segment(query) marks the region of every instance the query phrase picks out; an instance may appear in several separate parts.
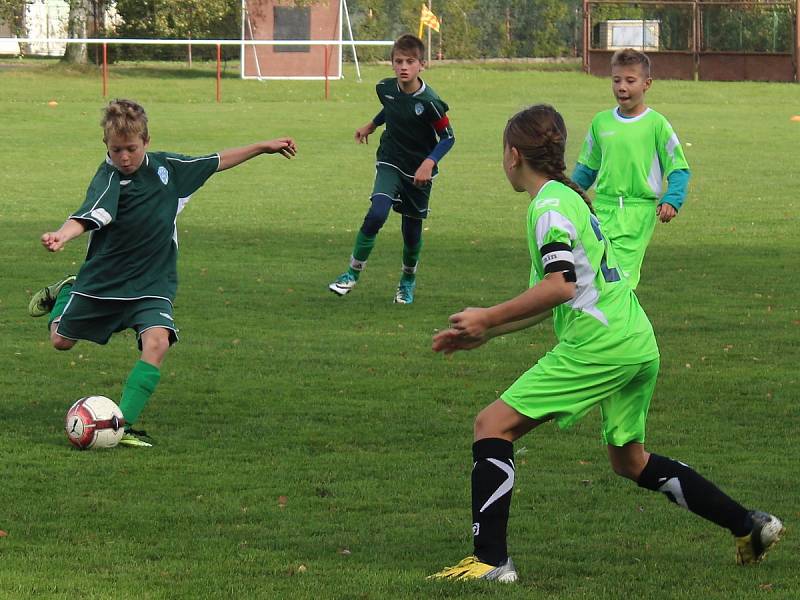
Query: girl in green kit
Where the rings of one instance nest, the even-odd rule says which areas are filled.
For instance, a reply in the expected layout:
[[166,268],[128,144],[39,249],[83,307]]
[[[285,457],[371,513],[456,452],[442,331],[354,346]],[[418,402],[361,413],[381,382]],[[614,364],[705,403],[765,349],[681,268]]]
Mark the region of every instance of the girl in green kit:
[[289,159],[297,153],[294,140],[285,137],[198,157],[190,157],[172,153],[147,151],[150,142],[147,117],[141,105],[128,100],[114,100],[105,108],[101,122],[107,154],[89,186],[84,203],[57,231],[43,233],[41,243],[50,253],[62,250],[66,243],[87,231],[91,232],[86,259],[76,276],[68,277],[35,293],[29,303],[29,313],[36,318],[49,313],[48,327],[52,344],[57,350],[69,350],[81,339],[105,345],[113,333],[130,328],[136,332],[141,355],[124,385],[120,406],[126,422],[126,431],[119,444],[134,447],[148,447],[152,445],[145,433],[132,430],[159,381],[161,365],[168,349],[177,339],[178,330],[173,319],[173,303],[177,290],[177,216],[191,196],[214,173],[236,166],[258,155],[279,153]]
[[643,488],[664,493],[669,500],[731,531],[735,538],[736,559],[739,564],[759,562],[784,531],[780,520],[766,513],[746,509],[684,463],[645,450],[645,423],[659,368],[659,354],[652,328],[626,278],[620,276],[617,261],[583,192],[563,174],[566,130],[562,116],[548,105],[537,105],[522,111],[509,120],[504,133],[503,166],[514,191],[531,194],[527,220],[528,242],[531,259],[530,288],[515,298],[488,308],[468,308],[449,317],[451,327],[433,336],[433,351],[447,353],[475,349],[497,336],[527,328],[552,315],[558,344],[477,416],[474,427],[472,497],[473,553],[453,567],[446,568],[430,577],[449,580],[481,579],[516,582],[518,573],[507,551],[506,534],[515,475],[513,442],[551,419],[566,429],[598,405],[602,415],[602,435],[613,471]]

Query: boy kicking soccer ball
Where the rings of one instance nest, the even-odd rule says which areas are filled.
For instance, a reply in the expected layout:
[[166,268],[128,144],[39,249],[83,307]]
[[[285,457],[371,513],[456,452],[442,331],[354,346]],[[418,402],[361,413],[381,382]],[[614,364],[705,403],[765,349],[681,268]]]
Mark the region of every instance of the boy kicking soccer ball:
[[137,420],[160,380],[160,367],[169,347],[177,341],[177,329],[173,317],[173,303],[177,289],[177,232],[175,221],[191,195],[213,174],[236,166],[258,155],[279,153],[290,159],[297,151],[292,138],[285,137],[198,157],[191,157],[165,152],[149,152],[148,118],[140,104],[127,100],[114,100],[105,108],[101,122],[107,154],[89,186],[84,203],[57,231],[43,233],[41,243],[50,253],[62,250],[66,243],[89,230],[91,234],[86,258],[77,275],[68,277],[36,292],[30,301],[29,312],[34,318],[49,314],[48,326],[52,345],[59,350],[70,350],[80,339],[106,345],[113,333],[130,328],[136,332],[141,353],[123,388],[120,406],[126,421],[126,431],[119,443],[126,446],[147,447],[152,445],[145,433],[129,429]]
[[377,153],[376,175],[371,198],[371,206],[356,237],[348,269],[328,286],[331,291],[341,296],[348,294],[356,285],[374,246],[378,232],[386,221],[392,208],[402,215],[401,229],[403,238],[402,273],[394,298],[394,303],[411,304],[414,299],[417,267],[422,246],[422,221],[427,217],[432,181],[438,170],[437,165],[454,144],[455,140],[447,115],[448,106],[418,75],[424,68],[424,44],[413,35],[403,35],[395,42],[391,53],[392,64],[396,77],[382,80],[376,87],[377,95],[383,107],[375,118],[355,131],[355,140],[359,143],[368,143],[368,138],[382,123],[386,125]]

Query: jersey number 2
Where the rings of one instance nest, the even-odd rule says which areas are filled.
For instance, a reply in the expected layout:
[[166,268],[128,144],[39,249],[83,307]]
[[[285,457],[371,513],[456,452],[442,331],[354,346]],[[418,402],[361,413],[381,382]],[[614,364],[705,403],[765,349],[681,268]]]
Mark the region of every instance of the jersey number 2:
[[620,276],[617,268],[609,268],[607,264],[607,248],[608,242],[604,237],[600,228],[600,224],[595,215],[590,215],[590,221],[594,232],[598,241],[602,242],[604,246],[603,254],[600,266],[605,282],[615,282],[620,280]]

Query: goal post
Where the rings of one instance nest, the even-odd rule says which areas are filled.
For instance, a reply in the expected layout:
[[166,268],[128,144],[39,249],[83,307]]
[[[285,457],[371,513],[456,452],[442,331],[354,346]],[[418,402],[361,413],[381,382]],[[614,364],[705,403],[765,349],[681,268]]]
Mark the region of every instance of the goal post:
[[[242,0],[241,63],[241,77],[247,79],[293,79],[316,80],[342,78],[343,46],[350,44],[357,69],[360,75],[346,0],[330,0],[313,4],[303,3],[299,4],[291,0]],[[349,35],[349,43],[343,40],[343,32],[346,26]]]

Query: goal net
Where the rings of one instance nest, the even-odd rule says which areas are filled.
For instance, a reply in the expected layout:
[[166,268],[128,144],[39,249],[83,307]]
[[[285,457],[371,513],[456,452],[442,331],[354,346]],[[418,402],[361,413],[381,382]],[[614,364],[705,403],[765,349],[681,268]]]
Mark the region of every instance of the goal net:
[[[345,0],[330,0],[312,3],[297,3],[292,0],[242,0],[242,77],[262,79],[336,79],[342,77],[342,33],[343,17],[349,22]],[[337,44],[321,44],[322,41],[333,41]],[[247,41],[260,41],[265,43],[251,44]]]

